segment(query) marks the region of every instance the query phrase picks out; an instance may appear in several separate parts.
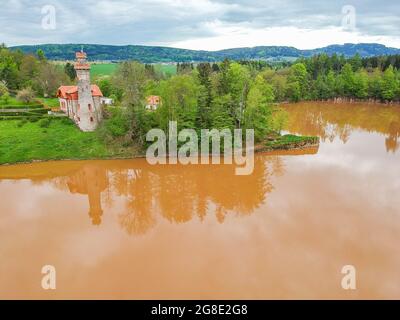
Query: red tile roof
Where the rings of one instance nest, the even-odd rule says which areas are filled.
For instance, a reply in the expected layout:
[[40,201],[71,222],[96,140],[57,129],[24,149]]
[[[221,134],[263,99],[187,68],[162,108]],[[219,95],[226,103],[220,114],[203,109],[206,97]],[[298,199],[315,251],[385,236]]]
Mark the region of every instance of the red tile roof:
[[76,53],[76,58],[79,59],[85,59],[87,56],[85,52],[81,51],[77,52]]
[[148,104],[150,104],[155,105],[160,103],[160,99],[161,100],[159,96],[151,95],[152,96],[148,96],[146,99]]
[[[58,97],[70,100],[78,100],[78,87],[76,86],[62,86],[58,89],[57,93],[57,97]],[[97,85],[91,85],[92,96],[95,97],[103,97],[103,95],[100,89]]]

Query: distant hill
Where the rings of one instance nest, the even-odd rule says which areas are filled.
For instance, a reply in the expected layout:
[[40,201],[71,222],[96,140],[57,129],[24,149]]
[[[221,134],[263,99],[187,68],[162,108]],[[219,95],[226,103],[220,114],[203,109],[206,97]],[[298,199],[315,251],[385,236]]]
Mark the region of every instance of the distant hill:
[[152,46],[129,45],[123,46],[83,44],[58,44],[28,45],[11,47],[11,49],[19,49],[26,53],[36,53],[37,49],[42,49],[48,59],[55,60],[70,60],[74,59],[74,52],[81,50],[82,45],[91,60],[119,61],[124,60],[136,60],[145,63],[176,62],[194,62],[209,61],[207,62],[221,61],[226,58],[234,60],[246,59],[265,60],[291,60],[302,56],[307,57],[322,53],[344,55],[348,57],[358,53],[363,57],[368,57],[382,55],[387,55],[400,54],[400,49],[392,48],[380,44],[371,43],[367,44],[355,44],[333,45],[321,48],[309,50],[300,50],[293,47],[279,46],[261,46],[250,48],[236,48],[217,51],[199,51],[166,47]]

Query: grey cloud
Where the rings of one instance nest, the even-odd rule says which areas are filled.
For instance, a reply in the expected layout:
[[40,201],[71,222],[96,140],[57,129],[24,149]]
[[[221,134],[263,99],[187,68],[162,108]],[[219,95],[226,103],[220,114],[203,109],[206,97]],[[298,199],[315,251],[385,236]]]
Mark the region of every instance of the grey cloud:
[[[0,14],[0,41],[9,44],[64,43],[79,42],[113,44],[144,44],[169,43],[211,36],[215,33],[206,22],[218,21],[229,26],[240,25],[256,29],[287,26],[312,29],[340,26],[342,17],[341,10],[344,5],[353,5],[357,11],[357,28],[362,35],[399,37],[400,21],[400,2],[396,0],[355,0],[351,1],[283,0],[259,0],[249,1],[209,0],[187,1],[165,0],[115,0],[90,0],[86,1],[76,0],[41,0],[33,2],[29,0],[2,0],[2,10]],[[43,5],[54,5],[57,11],[57,30],[42,30],[41,25],[42,15],[40,11]]]

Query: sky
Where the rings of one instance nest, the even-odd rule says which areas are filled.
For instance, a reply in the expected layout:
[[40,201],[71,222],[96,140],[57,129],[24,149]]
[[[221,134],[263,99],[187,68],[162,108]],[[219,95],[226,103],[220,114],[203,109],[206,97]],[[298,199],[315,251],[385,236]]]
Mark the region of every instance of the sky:
[[379,43],[392,47],[400,48],[400,0],[337,0],[241,0],[237,1],[223,0],[43,0],[0,0],[0,41],[9,46],[28,44],[63,43],[107,44],[118,45],[132,44],[165,46],[201,50],[217,50],[229,48],[248,47],[267,45],[293,46],[299,49],[311,49],[333,44],[356,43]]

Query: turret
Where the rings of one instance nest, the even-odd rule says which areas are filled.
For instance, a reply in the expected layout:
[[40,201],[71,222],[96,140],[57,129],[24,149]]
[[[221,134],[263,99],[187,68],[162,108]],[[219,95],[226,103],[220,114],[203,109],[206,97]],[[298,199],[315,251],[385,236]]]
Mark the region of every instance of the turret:
[[98,124],[101,119],[101,111],[100,106],[97,102],[95,105],[92,94],[92,90],[90,82],[90,65],[87,61],[87,57],[86,53],[82,51],[76,53],[76,61],[74,66],[77,74],[78,84],[77,82],[78,90],[78,103],[76,115],[77,118],[76,121],[79,127],[83,131],[94,131],[98,125]]

